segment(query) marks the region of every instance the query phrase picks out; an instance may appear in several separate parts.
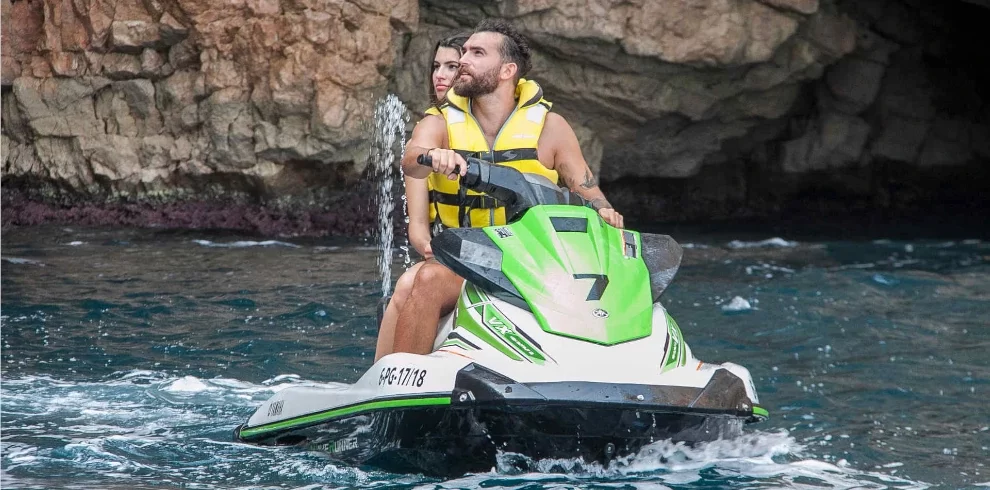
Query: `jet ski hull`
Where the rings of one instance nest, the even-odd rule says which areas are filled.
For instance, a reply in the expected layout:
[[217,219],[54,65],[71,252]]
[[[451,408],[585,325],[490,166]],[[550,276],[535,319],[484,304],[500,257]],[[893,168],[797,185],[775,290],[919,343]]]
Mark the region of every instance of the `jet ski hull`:
[[635,453],[649,443],[665,440],[690,444],[740,436],[745,422],[755,420],[753,408],[738,377],[722,369],[705,388],[613,384],[582,382],[517,383],[473,364],[459,372],[453,391],[446,395],[380,401],[352,407],[358,411],[318,420],[285,421],[269,430],[239,428],[237,437],[243,441],[269,445],[293,445],[326,453],[335,460],[348,465],[371,466],[389,471],[421,473],[438,476],[453,476],[471,472],[483,472],[495,467],[498,453],[524,455],[514,461],[524,466],[527,461],[551,458],[575,458],[606,463],[613,458]]

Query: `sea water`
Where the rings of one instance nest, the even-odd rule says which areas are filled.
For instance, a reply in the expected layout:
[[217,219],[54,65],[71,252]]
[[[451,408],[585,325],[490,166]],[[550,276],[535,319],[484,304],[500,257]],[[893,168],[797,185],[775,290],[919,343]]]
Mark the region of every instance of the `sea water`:
[[[857,240],[841,237],[674,235],[686,248],[681,271],[662,299],[698,358],[713,362],[733,361],[749,368],[770,421],[746,427],[744,437],[691,447],[661,441],[605,467],[569,459],[530,461],[531,472],[519,473],[518,455],[502,454],[492,470],[447,481],[336,464],[323,455],[292,448],[265,448],[234,442],[232,431],[276,391],[298,384],[355,381],[372,363],[376,335],[375,312],[381,292],[380,250],[359,240],[280,238],[274,241],[229,234],[188,231],[40,227],[3,230],[0,342],[3,488],[307,488],[381,487],[398,488],[977,488],[990,482],[989,362],[990,244],[981,237]],[[751,308],[730,307],[743,298]]]

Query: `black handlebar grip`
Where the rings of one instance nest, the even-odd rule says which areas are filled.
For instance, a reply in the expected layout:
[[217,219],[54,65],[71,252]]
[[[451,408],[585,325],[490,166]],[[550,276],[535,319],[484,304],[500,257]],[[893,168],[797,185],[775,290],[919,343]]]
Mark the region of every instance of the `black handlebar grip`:
[[[424,166],[432,167],[432,157],[428,154],[422,154],[417,157],[417,163]],[[459,165],[454,167],[454,173],[460,173]]]

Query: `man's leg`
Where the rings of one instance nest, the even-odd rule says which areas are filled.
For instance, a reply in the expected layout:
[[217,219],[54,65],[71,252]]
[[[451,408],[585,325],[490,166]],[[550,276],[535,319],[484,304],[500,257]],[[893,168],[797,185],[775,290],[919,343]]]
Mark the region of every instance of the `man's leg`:
[[399,313],[395,334],[394,352],[406,352],[418,354],[427,354],[431,352],[437,331],[438,324],[442,313],[451,311],[456,303],[463,282],[462,278],[446,267],[434,261],[430,261],[425,263],[416,275],[412,290]]
[[401,275],[396,284],[395,290],[383,316],[378,335],[376,346],[375,361],[377,362],[380,358],[393,352],[394,336],[399,313],[408,298],[413,287],[416,275],[425,262],[419,262]]

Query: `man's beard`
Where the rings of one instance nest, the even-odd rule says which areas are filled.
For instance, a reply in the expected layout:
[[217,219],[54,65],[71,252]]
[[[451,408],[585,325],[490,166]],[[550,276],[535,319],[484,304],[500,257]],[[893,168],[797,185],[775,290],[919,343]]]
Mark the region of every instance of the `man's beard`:
[[498,78],[497,78],[499,67],[495,67],[491,70],[476,76],[471,76],[470,80],[462,82],[459,77],[453,86],[454,92],[458,95],[467,98],[474,98],[494,92],[498,85]]

